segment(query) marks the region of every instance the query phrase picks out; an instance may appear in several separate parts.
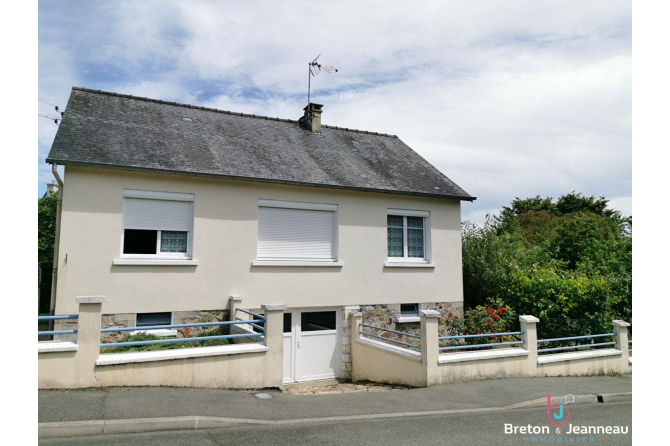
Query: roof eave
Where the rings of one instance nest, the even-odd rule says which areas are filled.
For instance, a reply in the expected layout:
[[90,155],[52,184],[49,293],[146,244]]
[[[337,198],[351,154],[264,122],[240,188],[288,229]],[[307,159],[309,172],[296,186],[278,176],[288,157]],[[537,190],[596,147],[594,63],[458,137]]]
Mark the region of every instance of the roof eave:
[[398,195],[404,195],[437,198],[444,199],[454,199],[462,201],[474,201],[477,197],[466,195],[462,196],[458,195],[436,194],[420,192],[404,191],[346,186],[317,183],[300,182],[296,181],[237,176],[203,172],[192,172],[176,170],[148,168],[144,167],[118,165],[54,159],[55,158],[47,158],[46,163],[53,164],[112,169],[153,173],[159,173],[203,177],[217,178],[224,179],[279,184],[283,184],[297,186],[347,190]]

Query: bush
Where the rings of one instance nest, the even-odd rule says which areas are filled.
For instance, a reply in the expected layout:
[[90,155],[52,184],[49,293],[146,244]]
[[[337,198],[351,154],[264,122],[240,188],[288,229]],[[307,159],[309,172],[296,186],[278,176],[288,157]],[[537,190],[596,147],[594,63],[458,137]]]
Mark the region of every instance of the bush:
[[[186,342],[188,341],[171,343],[153,344],[134,346],[122,346],[109,348],[105,348],[102,353],[114,353],[163,350],[208,346],[225,345],[229,344],[228,339],[215,339],[213,340],[205,340]],[[119,343],[145,341],[161,340],[165,340],[166,338],[142,332],[124,338],[118,341]],[[210,331],[202,333],[199,337],[216,336],[221,334],[218,328]]]
[[462,229],[462,239],[464,290],[464,307],[475,308],[484,305],[487,299],[501,299],[518,313],[537,316],[550,332],[575,331],[580,330],[594,334],[611,332],[611,321],[617,319],[632,320],[632,219],[622,217],[618,212],[607,209],[607,200],[603,198],[584,197],[574,192],[559,198],[554,204],[551,198],[516,199],[496,217],[489,216],[483,228],[464,221]]
[[[465,311],[463,317],[450,313],[445,317],[439,320],[440,332],[450,336],[472,335],[498,333],[517,331],[518,324],[515,311],[500,299],[488,299],[484,305],[479,305],[474,308]],[[492,337],[478,337],[441,341],[441,347],[449,346],[485,344],[514,341],[518,340],[516,336],[494,336]]]

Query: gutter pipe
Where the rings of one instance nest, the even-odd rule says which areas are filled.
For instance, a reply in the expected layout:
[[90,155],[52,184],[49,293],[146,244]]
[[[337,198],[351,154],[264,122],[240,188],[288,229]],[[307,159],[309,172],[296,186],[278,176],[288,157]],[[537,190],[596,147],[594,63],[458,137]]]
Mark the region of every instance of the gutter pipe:
[[50,306],[50,315],[54,315],[55,313],[56,292],[58,271],[60,224],[62,208],[63,182],[57,171],[57,163],[52,163],[52,172],[58,184],[58,195],[55,227],[54,250],[51,291]]

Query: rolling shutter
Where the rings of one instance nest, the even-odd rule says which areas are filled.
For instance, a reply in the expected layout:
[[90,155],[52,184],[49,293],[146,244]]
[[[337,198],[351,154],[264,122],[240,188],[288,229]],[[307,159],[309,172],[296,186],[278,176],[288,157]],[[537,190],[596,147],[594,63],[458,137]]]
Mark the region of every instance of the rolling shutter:
[[191,231],[191,226],[193,219],[193,203],[188,201],[178,201],[154,199],[132,198],[125,197],[124,229],[164,230],[167,231]]
[[331,211],[281,208],[275,207],[259,207],[258,259],[292,259],[315,260],[334,260],[335,213]]

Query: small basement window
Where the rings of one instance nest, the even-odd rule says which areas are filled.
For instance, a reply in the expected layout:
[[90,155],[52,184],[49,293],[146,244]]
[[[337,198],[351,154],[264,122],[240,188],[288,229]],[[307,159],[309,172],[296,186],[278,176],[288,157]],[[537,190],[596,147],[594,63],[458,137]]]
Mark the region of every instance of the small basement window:
[[417,302],[412,304],[400,304],[400,314],[397,318],[397,323],[420,322],[419,309],[419,305]]
[[418,317],[419,315],[419,308],[417,303],[413,303],[415,304],[401,304],[400,313],[401,311],[401,316],[407,317],[409,316],[413,316]]
[[138,313],[136,320],[136,326],[139,327],[149,326],[164,325],[171,325],[172,315],[170,312],[165,312],[161,313]]

